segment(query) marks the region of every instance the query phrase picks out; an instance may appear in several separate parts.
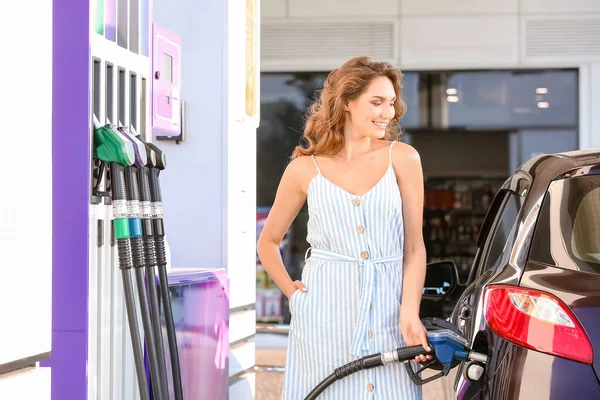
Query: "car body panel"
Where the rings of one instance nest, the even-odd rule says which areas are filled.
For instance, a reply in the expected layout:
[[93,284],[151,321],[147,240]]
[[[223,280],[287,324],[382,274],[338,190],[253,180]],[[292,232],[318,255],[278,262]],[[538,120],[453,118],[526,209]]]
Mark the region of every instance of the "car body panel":
[[[467,285],[459,289],[460,294],[450,316],[443,315],[458,327],[475,351],[488,353],[489,359],[483,376],[476,382],[467,381],[463,375],[465,363],[454,368],[441,384],[445,389],[445,399],[484,399],[488,400],[505,399],[537,399],[600,398],[600,385],[596,372],[600,371],[600,358],[595,356],[593,365],[569,360],[522,347],[507,341],[491,332],[486,323],[483,296],[485,286],[497,284],[519,285],[552,293],[569,305],[592,340],[596,356],[600,351],[600,275],[565,269],[554,266],[530,262],[529,255],[544,199],[552,182],[564,179],[600,173],[600,149],[595,149],[548,155],[539,155],[524,163],[504,184],[497,195],[496,209],[493,202],[480,230],[479,247]],[[487,259],[490,249],[488,234],[493,238],[496,227],[500,224],[504,207],[510,201],[517,201],[518,211],[501,255],[491,268]],[[455,291],[453,301],[458,296]]]

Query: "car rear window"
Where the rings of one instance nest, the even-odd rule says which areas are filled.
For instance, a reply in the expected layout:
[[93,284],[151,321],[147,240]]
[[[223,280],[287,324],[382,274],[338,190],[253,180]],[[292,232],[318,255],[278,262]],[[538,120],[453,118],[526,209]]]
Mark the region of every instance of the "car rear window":
[[550,186],[543,202],[530,253],[531,260],[558,267],[578,270],[595,273],[600,273],[600,175],[590,175],[566,179],[554,182]]

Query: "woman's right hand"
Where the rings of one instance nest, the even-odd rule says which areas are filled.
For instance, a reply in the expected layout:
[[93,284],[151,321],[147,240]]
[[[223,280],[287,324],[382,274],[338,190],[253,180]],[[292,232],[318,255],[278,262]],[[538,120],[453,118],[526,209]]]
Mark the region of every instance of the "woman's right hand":
[[285,294],[288,299],[288,304],[290,312],[292,311],[291,308],[289,304],[292,296],[297,290],[301,290],[303,292],[307,292],[307,288],[305,286],[300,280],[296,280],[295,282],[294,280]]

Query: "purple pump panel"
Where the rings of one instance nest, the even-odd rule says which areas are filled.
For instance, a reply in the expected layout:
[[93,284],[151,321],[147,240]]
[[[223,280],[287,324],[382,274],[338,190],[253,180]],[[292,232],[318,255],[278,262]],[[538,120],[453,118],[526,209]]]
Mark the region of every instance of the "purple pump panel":
[[[229,283],[226,271],[222,269],[181,269],[168,274],[174,320],[177,338],[184,399],[226,399],[228,394],[229,342]],[[174,397],[169,351],[165,326],[163,325],[163,338],[169,386],[170,398]]]
[[91,134],[85,134],[91,130],[89,75],[90,65],[90,2],[77,0],[53,0],[53,114],[52,141],[53,166],[53,239],[52,350],[50,360],[41,364],[52,368],[51,377],[52,399],[78,400],[87,398],[87,390],[88,290],[88,251],[90,187],[90,157],[89,153]]
[[153,76],[152,95],[152,126],[155,131],[164,133],[173,136],[181,136],[181,40],[179,36],[157,24],[153,24],[152,72]]

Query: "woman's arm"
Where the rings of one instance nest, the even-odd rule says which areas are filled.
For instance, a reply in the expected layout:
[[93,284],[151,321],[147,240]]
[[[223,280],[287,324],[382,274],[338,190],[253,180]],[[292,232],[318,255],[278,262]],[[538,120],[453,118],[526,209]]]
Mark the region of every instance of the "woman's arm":
[[[393,162],[402,198],[404,227],[404,254],[401,317],[402,332],[407,346],[422,344],[424,348],[428,349],[426,330],[420,321],[419,314],[426,269],[426,252],[423,237],[423,222],[424,190],[423,173],[419,153],[412,147],[403,143],[398,143],[393,150]],[[421,356],[423,362],[426,358]]]
[[304,188],[306,161],[301,157],[290,162],[283,174],[277,191],[274,203],[269,213],[263,229],[257,243],[257,251],[262,264],[266,272],[280,289],[288,298],[299,288],[305,290],[300,281],[293,282],[284,266],[279,249],[281,241],[306,200],[307,195]]

